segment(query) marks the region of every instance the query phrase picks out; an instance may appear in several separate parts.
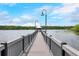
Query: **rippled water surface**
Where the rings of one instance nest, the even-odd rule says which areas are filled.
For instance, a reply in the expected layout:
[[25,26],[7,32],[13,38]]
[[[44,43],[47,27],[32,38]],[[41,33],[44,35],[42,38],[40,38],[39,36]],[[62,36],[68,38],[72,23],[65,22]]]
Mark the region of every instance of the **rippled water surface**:
[[47,31],[48,35],[53,35],[51,36],[56,38],[57,38],[57,39],[65,42],[75,48],[79,50],[79,35],[77,35],[70,31],[66,30],[48,30],[48,33]]
[[0,30],[0,42],[7,42],[15,40],[21,37],[23,36],[21,35],[27,35],[34,32],[34,30]]
[[[57,38],[57,39],[65,42],[75,48],[79,50],[79,36],[75,34],[74,33],[67,30],[49,30],[47,31],[48,35],[53,35],[51,36]],[[34,30],[0,30],[0,42],[7,42],[15,40],[21,37],[23,36],[21,35],[27,35],[34,32]]]

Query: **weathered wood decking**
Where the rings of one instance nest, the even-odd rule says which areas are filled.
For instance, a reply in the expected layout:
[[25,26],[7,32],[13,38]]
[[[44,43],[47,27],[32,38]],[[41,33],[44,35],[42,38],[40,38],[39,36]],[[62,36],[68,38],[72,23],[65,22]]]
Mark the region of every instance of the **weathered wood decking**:
[[50,56],[51,55],[49,51],[49,49],[46,44],[42,35],[41,32],[38,32],[38,33],[34,42],[28,54],[28,56]]

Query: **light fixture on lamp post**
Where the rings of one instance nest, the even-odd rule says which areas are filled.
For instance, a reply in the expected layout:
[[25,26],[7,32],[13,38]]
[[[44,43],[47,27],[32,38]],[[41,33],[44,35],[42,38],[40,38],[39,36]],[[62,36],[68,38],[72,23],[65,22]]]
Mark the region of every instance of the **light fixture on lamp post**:
[[45,38],[47,43],[47,11],[48,10],[44,9],[43,8],[41,16],[44,16],[45,18],[45,31],[46,37]]

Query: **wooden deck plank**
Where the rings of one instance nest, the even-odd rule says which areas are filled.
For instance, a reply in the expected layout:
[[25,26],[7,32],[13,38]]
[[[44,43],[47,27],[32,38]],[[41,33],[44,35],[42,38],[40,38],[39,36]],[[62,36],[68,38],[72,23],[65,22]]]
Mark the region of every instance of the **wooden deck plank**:
[[28,56],[51,56],[51,55],[47,46],[41,33],[42,32],[38,32],[38,33],[34,42],[28,54]]

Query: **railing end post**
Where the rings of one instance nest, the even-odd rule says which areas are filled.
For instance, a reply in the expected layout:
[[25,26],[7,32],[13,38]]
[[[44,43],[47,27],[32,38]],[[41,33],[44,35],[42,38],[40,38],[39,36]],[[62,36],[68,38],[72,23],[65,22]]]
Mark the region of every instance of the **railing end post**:
[[8,56],[8,47],[7,42],[5,42],[0,44],[4,45],[5,49],[4,47],[4,56]]
[[61,45],[61,52],[62,56],[65,56],[65,51],[63,49],[63,45],[67,45],[67,43],[66,42],[62,42]]

